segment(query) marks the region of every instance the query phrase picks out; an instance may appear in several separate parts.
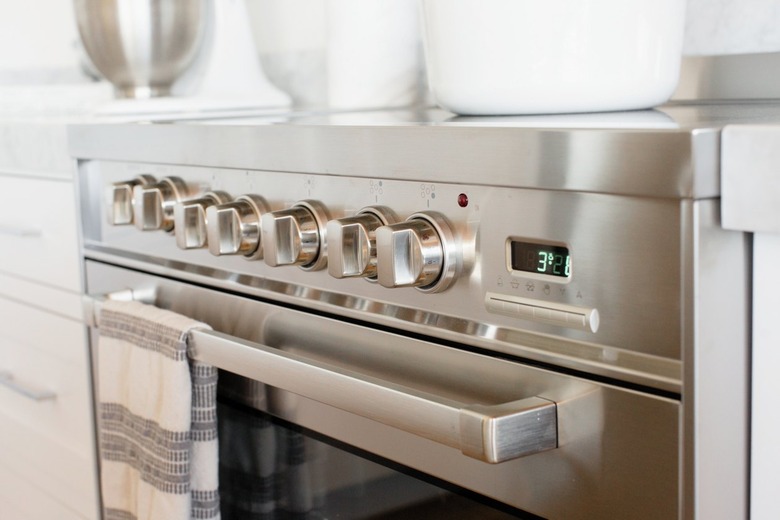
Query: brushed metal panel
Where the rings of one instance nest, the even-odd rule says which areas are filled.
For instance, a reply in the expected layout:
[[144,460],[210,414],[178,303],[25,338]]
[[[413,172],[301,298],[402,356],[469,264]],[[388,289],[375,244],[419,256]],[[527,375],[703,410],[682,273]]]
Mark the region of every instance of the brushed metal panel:
[[[94,161],[82,162],[81,177],[85,235],[88,256],[119,262],[149,261],[165,274],[184,276],[208,284],[393,326],[399,325],[427,334],[672,391],[679,391],[681,330],[679,292],[681,274],[679,261],[681,205],[676,199],[623,197],[594,193],[577,193],[346,177],[319,178],[306,174]],[[103,197],[93,201],[102,186],[147,172],[158,178],[173,174],[204,188],[223,190],[235,196],[246,191],[263,194],[273,210],[292,206],[302,195],[327,205],[333,219],[348,216],[370,204],[387,204],[403,218],[424,209],[444,214],[454,227],[462,267],[460,277],[445,292],[430,294],[407,288],[389,289],[357,279],[336,279],[323,271],[304,271],[295,267],[274,267],[240,258],[214,257],[204,250],[179,250],[172,235],[164,232],[140,232],[130,226],[106,226]],[[567,244],[573,257],[572,277],[565,279],[544,279],[508,270],[506,242],[511,236]],[[491,312],[485,301],[485,293],[536,299],[541,307],[558,304],[596,309],[601,320],[597,332],[557,325],[551,321],[528,320]],[[457,203],[460,193],[468,194],[469,205],[462,209]]]
[[157,287],[157,305],[206,321],[219,331],[325,361],[334,365],[393,380],[426,393],[434,388],[438,394],[467,402],[502,403],[523,393],[558,402],[559,448],[495,465],[474,460],[457,450],[305,398],[221,373],[224,395],[236,394],[244,402],[347,443],[533,513],[550,518],[675,518],[679,505],[679,401],[643,394],[523,365],[333,320],[162,278],[88,261],[88,291],[93,294],[127,288]]
[[[263,119],[243,124],[239,118],[230,124],[150,125],[75,125],[69,128],[70,153],[77,158],[195,165],[210,167],[295,172],[371,178],[382,177],[423,182],[473,183],[476,178],[489,185],[667,197],[717,196],[717,171],[711,168],[718,151],[710,139],[697,137],[690,129],[615,129],[591,128],[565,129],[481,125],[413,124],[400,126],[375,124],[332,126],[299,122],[294,117],[287,123]],[[712,182],[700,183],[701,178],[708,178]]]

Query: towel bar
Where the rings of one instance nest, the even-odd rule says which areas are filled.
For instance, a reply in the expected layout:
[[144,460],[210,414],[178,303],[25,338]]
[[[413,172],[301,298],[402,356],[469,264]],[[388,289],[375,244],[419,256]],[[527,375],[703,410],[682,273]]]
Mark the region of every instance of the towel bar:
[[[461,450],[465,455],[488,463],[497,463],[556,448],[557,444],[557,407],[555,402],[534,396],[503,403],[486,405],[461,402],[412,388],[258,343],[245,340],[216,331],[194,329],[189,334],[190,357],[195,360],[334,407]],[[87,304],[87,319],[94,326],[99,326],[99,315],[103,299],[92,299]],[[141,296],[139,292],[124,291],[107,296],[112,299],[130,299]]]

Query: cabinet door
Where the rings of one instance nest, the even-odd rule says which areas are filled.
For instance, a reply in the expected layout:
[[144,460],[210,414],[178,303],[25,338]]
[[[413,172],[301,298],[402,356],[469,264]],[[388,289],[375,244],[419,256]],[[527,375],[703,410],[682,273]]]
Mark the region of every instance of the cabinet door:
[[[47,285],[76,292],[80,291],[79,247],[78,242],[75,196],[72,182],[0,175],[0,192],[4,195],[0,208],[0,272],[43,283]],[[13,294],[15,298],[24,298],[24,294]],[[0,286],[0,293],[5,292]]]
[[29,481],[22,476],[11,471],[0,465],[0,509],[3,518],[17,520],[40,520],[44,519],[69,520],[83,520],[84,517],[55,499],[49,496],[35,483]]
[[94,518],[97,506],[96,468],[92,401],[86,333],[83,324],[0,297],[0,425],[1,466],[8,472],[18,475],[50,498],[87,518]]

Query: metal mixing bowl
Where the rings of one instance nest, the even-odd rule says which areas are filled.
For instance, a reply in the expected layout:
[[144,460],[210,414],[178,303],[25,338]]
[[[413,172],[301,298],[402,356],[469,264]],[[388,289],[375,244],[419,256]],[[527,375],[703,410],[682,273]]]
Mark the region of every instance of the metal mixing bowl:
[[96,69],[113,84],[119,97],[142,98],[168,95],[172,84],[192,63],[204,37],[206,21],[208,17],[206,0],[74,0],[75,13],[83,46]]

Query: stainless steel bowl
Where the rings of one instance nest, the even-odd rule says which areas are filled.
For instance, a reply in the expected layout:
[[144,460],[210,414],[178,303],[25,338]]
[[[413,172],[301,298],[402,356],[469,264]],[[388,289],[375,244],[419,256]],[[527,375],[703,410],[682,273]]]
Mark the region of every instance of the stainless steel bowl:
[[113,84],[119,97],[142,98],[168,95],[172,84],[192,64],[204,37],[207,14],[206,0],[74,0],[75,13],[83,46],[93,65],[109,81]]

